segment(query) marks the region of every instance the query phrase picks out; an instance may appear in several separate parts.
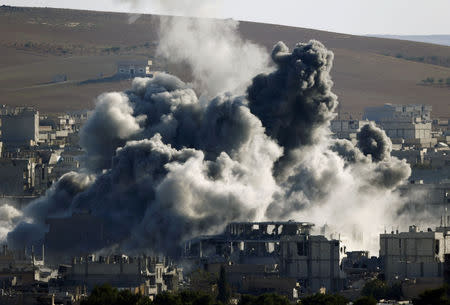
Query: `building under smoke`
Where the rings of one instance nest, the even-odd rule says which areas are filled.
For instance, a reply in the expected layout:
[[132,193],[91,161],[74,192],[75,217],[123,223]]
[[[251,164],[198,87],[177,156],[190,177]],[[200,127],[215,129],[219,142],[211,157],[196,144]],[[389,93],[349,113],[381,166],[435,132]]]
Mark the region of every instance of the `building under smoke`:
[[[197,237],[185,243],[184,258],[192,263],[200,265],[218,263],[235,265],[236,272],[243,266],[247,266],[247,273],[237,277],[234,273],[230,275],[238,289],[242,291],[245,277],[257,272],[258,277],[264,277],[271,273],[283,278],[295,279],[300,285],[302,292],[316,292],[325,287],[327,291],[339,291],[342,287],[342,275],[339,267],[340,257],[340,244],[338,240],[329,240],[322,236],[317,236],[309,234],[314,224],[301,222],[288,221],[286,222],[234,222],[227,225],[223,234]],[[265,274],[257,269],[267,270],[273,270]]]

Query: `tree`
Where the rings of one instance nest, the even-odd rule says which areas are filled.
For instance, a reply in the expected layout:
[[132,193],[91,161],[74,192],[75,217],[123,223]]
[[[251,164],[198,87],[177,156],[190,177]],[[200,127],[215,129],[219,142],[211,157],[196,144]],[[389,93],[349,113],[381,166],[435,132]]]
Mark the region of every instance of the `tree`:
[[368,281],[364,286],[361,293],[363,296],[372,297],[377,300],[384,299],[392,299],[399,300],[402,296],[401,284],[394,284],[391,286],[389,286],[384,282],[378,279],[373,279],[375,280]]
[[114,288],[109,284],[105,284],[100,286],[95,286],[91,293],[87,299],[82,301],[80,305],[94,305],[113,304],[116,302],[118,294],[118,289]]
[[416,305],[450,305],[450,301],[447,297],[446,294],[446,290],[443,286],[442,288],[431,290],[427,290],[420,294],[418,298],[417,299],[413,299],[413,304]]
[[221,264],[218,282],[218,293],[217,300],[222,302],[226,304],[229,302],[231,295],[231,291],[229,286],[227,282],[226,275],[225,267]]
[[81,305],[138,305],[150,305],[151,303],[150,299],[139,294],[133,294],[128,290],[123,290],[119,292],[116,288],[114,288],[109,284],[105,284],[100,286],[95,286],[91,293],[89,297],[81,302]]
[[339,295],[327,294],[322,294],[318,293],[313,295],[305,297],[300,300],[300,304],[303,305],[344,305],[348,304],[348,300],[344,297]]
[[153,305],[221,305],[221,303],[216,302],[212,296],[198,291],[191,291],[185,290],[187,291],[182,291],[178,293],[163,292],[163,293],[157,295],[154,300]]
[[156,296],[153,302],[154,305],[182,305],[183,303],[181,298],[179,294],[175,294],[167,292],[164,292],[157,295]]
[[356,300],[353,304],[356,305],[375,305],[377,304],[377,300],[375,298],[371,297],[364,296]]
[[291,304],[287,297],[275,294],[262,294],[264,295],[257,296],[243,295],[240,300],[238,304],[239,305],[289,305]]

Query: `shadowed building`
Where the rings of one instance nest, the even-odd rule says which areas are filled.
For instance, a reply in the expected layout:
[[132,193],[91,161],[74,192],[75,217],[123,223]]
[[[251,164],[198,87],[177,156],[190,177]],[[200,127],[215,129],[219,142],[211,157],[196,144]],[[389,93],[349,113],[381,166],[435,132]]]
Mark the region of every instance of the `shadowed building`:
[[[251,276],[253,284],[267,282],[269,278],[276,282],[280,279],[293,279],[294,287],[298,282],[301,292],[316,292],[323,288],[329,291],[339,291],[342,287],[342,278],[339,266],[340,244],[338,240],[329,240],[323,236],[315,236],[310,234],[313,224],[302,222],[287,221],[289,222],[235,222],[228,224],[223,234],[210,236],[201,236],[185,243],[184,258],[194,263],[205,266],[212,264],[230,264],[235,266],[229,276],[238,290],[243,291],[249,284],[248,280]],[[245,274],[241,274],[244,269],[249,270]]]

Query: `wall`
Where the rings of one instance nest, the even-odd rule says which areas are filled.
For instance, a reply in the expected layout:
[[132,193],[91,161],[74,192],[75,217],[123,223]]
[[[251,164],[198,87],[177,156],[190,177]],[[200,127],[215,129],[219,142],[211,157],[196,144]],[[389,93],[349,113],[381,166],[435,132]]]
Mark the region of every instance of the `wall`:
[[24,110],[20,113],[15,115],[5,115],[1,116],[2,124],[2,140],[6,145],[10,144],[19,145],[29,145],[30,141],[37,142],[39,139],[39,112],[32,110]]

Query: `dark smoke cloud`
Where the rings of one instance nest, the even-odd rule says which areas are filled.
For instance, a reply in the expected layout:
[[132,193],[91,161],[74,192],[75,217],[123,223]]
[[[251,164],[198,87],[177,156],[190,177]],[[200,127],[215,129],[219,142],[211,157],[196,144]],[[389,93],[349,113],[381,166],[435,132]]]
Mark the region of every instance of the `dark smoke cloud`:
[[392,150],[392,143],[383,130],[377,127],[372,123],[369,123],[361,128],[360,132],[358,132],[357,137],[358,142],[357,145],[360,150],[366,155],[370,155],[375,162],[378,162],[385,159],[390,157],[390,154]]
[[318,140],[315,132],[334,117],[334,111],[337,106],[337,97],[331,91],[332,83],[329,73],[332,67],[333,53],[325,48],[320,42],[312,40],[308,43],[298,43],[291,53],[283,42],[277,43],[272,52],[272,58],[278,67],[276,71],[269,74],[261,74],[254,78],[252,83],[248,90],[249,107],[252,112],[260,118],[268,134],[275,139],[279,144],[287,149],[292,149],[304,145],[312,144]]
[[[391,215],[389,208],[399,203],[393,189],[409,176],[410,170],[406,163],[390,156],[390,150],[386,136],[372,125],[358,134],[360,149],[348,141],[335,140],[330,137],[329,124],[337,104],[336,96],[331,92],[332,82],[329,74],[332,64],[333,54],[317,41],[296,45],[292,52],[281,42],[276,45],[271,57],[278,68],[272,73],[256,75],[247,91],[248,97],[225,93],[208,100],[198,98],[193,89],[175,76],[159,73],[153,79],[135,78],[131,90],[121,93],[102,94],[98,99],[95,111],[81,132],[81,143],[85,150],[90,172],[94,172],[95,176],[74,173],[65,176],[42,198],[32,203],[22,220],[8,235],[8,242],[17,247],[42,240],[46,216],[61,217],[86,210],[103,221],[109,244],[97,247],[115,247],[128,252],[138,251],[157,252],[175,255],[181,242],[198,234],[218,233],[230,221],[243,221],[295,219],[328,223],[344,234],[350,234],[357,224],[363,232],[379,233],[375,227]],[[363,218],[375,205],[379,213],[371,213],[372,223],[350,216],[345,211],[358,211]],[[84,243],[75,244],[72,249],[83,249]]]

